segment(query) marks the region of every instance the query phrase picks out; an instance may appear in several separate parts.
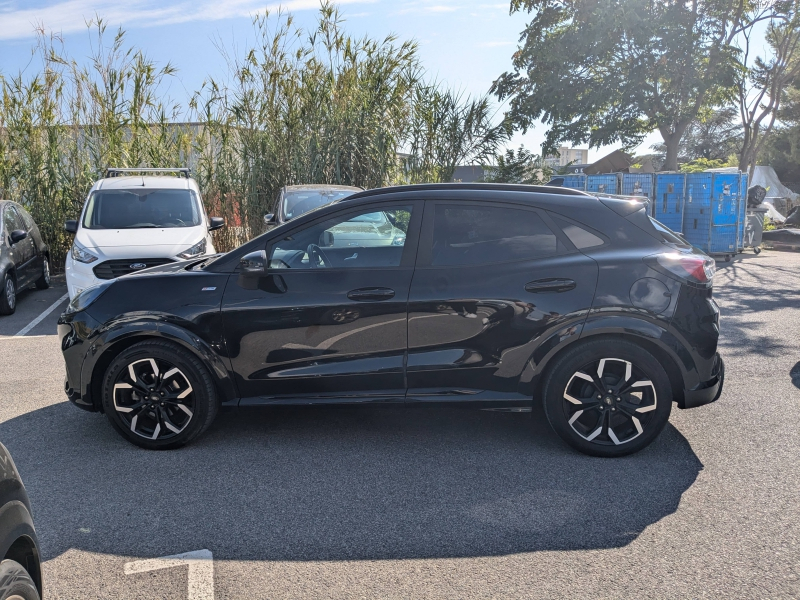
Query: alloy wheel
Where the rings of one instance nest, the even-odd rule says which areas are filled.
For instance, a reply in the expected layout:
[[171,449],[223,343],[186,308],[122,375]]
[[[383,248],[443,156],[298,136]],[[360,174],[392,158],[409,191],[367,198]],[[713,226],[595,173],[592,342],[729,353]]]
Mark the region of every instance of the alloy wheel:
[[9,276],[6,280],[5,291],[7,304],[9,308],[13,310],[15,308],[16,298],[16,294],[15,285],[13,279]]
[[145,358],[129,363],[126,369],[122,369],[117,377],[112,391],[114,408],[133,433],[137,435],[151,440],[171,438],[181,433],[189,424],[195,411],[195,400],[194,391],[189,380],[182,371],[167,361],[154,358]]
[[563,408],[571,428],[585,440],[601,445],[620,445],[631,441],[643,433],[651,419],[657,406],[657,396],[653,382],[632,362],[616,358],[603,358],[586,365],[572,375],[567,384],[563,394]]

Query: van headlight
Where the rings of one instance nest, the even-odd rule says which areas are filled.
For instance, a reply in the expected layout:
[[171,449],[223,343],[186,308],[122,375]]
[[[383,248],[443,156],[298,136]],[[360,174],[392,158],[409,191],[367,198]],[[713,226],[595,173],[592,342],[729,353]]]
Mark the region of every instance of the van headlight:
[[184,259],[188,259],[205,254],[207,246],[206,238],[203,238],[202,240],[176,256]]
[[76,241],[75,241],[71,249],[71,255],[74,260],[81,263],[87,264],[97,261],[98,257],[90,252]]

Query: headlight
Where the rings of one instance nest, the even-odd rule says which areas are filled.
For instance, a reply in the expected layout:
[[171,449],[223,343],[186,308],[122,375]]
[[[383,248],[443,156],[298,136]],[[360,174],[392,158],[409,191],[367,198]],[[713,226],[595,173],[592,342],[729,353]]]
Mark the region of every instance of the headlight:
[[398,235],[393,238],[392,245],[395,246],[402,246],[404,245],[406,240],[406,236],[404,235]]
[[98,260],[98,257],[91,253],[75,241],[71,249],[71,255],[74,260],[81,263],[88,264]]
[[201,241],[179,254],[177,256],[181,258],[188,259],[205,254],[207,246],[207,243],[204,237]]
[[83,311],[96,301],[115,281],[111,280],[85,289],[79,292],[70,302],[65,312],[66,314],[70,314]]

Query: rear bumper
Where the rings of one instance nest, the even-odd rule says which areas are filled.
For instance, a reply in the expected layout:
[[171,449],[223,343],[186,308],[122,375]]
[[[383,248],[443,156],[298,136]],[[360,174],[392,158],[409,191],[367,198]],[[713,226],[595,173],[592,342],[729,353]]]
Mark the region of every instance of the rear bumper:
[[702,383],[690,390],[685,390],[683,400],[678,402],[678,407],[682,409],[693,408],[714,402],[720,397],[724,384],[725,368],[723,359],[717,353],[717,364],[714,377],[710,380]]

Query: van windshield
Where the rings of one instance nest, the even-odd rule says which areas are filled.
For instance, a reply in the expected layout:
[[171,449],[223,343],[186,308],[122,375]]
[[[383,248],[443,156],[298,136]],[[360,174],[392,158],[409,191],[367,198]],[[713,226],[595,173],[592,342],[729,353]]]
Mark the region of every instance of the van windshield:
[[313,210],[354,194],[356,190],[317,189],[319,190],[289,190],[285,192],[283,203],[283,210],[284,216],[287,221]]
[[119,229],[192,227],[200,225],[202,221],[198,198],[192,190],[163,189],[128,189],[124,190],[96,190],[89,198],[82,225],[88,229]]

